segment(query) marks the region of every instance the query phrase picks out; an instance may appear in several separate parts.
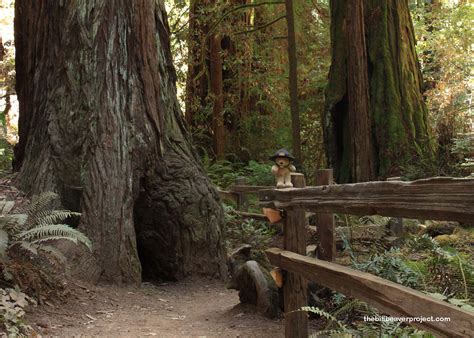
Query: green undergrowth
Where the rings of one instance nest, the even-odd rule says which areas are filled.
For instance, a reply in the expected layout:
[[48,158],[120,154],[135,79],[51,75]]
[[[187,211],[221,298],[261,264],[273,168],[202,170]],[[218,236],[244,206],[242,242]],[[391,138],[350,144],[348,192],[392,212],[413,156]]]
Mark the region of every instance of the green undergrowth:
[[92,245],[90,240],[78,230],[66,224],[67,221],[80,216],[80,213],[55,209],[59,204],[59,196],[51,192],[47,192],[33,198],[26,209],[16,208],[13,201],[0,201],[0,317],[0,330],[5,330],[9,337],[25,336],[35,334],[31,327],[24,320],[25,311],[28,306],[53,300],[63,299],[67,296],[68,266],[67,257],[53,245],[59,240],[64,240],[83,245],[92,252]]
[[246,179],[246,184],[251,185],[273,185],[274,181],[273,175],[271,173],[271,162],[263,163],[255,161],[249,161],[247,164],[239,162],[233,162],[226,160],[219,160],[215,161],[206,156],[203,160],[204,167],[211,181],[218,187],[222,189],[226,189],[235,184],[238,178],[243,177]]
[[277,229],[273,226],[265,222],[252,219],[242,219],[242,217],[236,213],[236,210],[231,206],[224,205],[225,215],[226,220],[225,225],[226,244],[228,249],[233,249],[241,245],[246,244],[250,245],[254,250],[263,250],[267,248],[272,239],[277,233]]
[[[360,255],[358,243],[342,237],[342,249],[341,256],[349,258],[348,264],[351,268],[366,272],[422,292],[436,299],[442,300],[465,310],[474,312],[474,261],[473,256],[474,228],[466,226],[463,228],[457,225],[451,235],[437,235],[433,238],[429,234],[409,233],[403,237],[396,247],[389,247],[380,240],[375,239],[369,244],[365,244],[363,249],[371,251]],[[323,306],[302,308],[319,318],[319,331],[313,336],[348,337],[410,337],[414,336],[427,337],[435,337],[429,333],[406,324],[397,322],[365,321],[364,317],[383,316],[377,309],[359,300],[347,297],[337,292],[332,292],[332,297],[324,299]],[[385,226],[390,219],[378,216],[362,217],[337,215],[336,219],[338,226],[349,226],[374,225]],[[421,220],[404,220],[404,225],[420,228]],[[442,226],[444,222],[437,222]]]
[[[358,270],[364,271],[423,292],[434,298],[445,301],[469,311],[474,311],[473,303],[474,267],[472,260],[472,255],[452,246],[441,246],[438,242],[427,235],[413,236],[402,248],[392,249],[379,253],[375,253],[363,261],[352,260],[352,267]],[[327,303],[327,308],[316,311],[309,311],[321,315],[321,310],[328,315],[321,316],[328,319],[325,328],[316,335],[325,334],[336,337],[342,334],[353,336],[409,337],[413,336],[434,337],[428,333],[402,323],[392,322],[372,322],[364,321],[364,316],[374,317],[383,315],[374,308],[363,302],[345,296],[339,293],[334,293],[332,298]],[[346,245],[345,249],[352,258],[351,247]]]

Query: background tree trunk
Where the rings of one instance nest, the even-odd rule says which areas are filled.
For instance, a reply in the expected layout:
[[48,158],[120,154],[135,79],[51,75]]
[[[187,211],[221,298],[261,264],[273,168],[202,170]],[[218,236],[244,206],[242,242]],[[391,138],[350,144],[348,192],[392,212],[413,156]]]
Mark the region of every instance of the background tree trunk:
[[222,69],[221,42],[221,37],[217,34],[212,37],[210,49],[210,67],[211,89],[213,100],[212,118],[213,140],[213,146],[215,155],[217,159],[223,159],[224,157],[225,144],[224,131],[224,119],[223,112],[224,108],[223,85]]
[[141,266],[144,276],[175,279],[194,272],[225,276],[226,270],[222,231],[223,214],[216,192],[211,186],[189,142],[176,98],[175,75],[169,47],[167,18],[162,0],[146,1],[101,0],[85,2],[16,0],[15,22],[17,90],[20,107],[19,143],[15,150],[15,168],[18,172],[16,184],[31,195],[48,190],[59,192],[65,207],[82,212],[80,227],[92,240],[101,276],[105,280],[120,283],[138,283],[141,279]]
[[302,163],[301,140],[301,127],[299,111],[298,94],[297,65],[297,58],[296,43],[295,28],[293,4],[292,0],[285,0],[286,16],[288,31],[288,49],[289,71],[289,82],[290,102],[292,130],[293,155],[299,163]]
[[[369,82],[370,110],[370,117],[372,121],[372,140],[375,152],[375,175],[381,178],[400,174],[401,167],[409,163],[433,156],[433,148],[427,123],[427,109],[422,97],[422,78],[416,53],[414,33],[407,0],[394,1],[364,0],[364,11],[368,62],[367,69]],[[328,158],[335,170],[336,181],[341,182],[353,181],[350,148],[350,130],[354,128],[347,117],[348,106],[348,86],[347,59],[349,44],[346,5],[348,0],[331,0],[331,20],[332,60],[327,91],[325,120],[325,140],[328,150]]]
[[191,0],[189,10],[188,67],[186,83],[185,114],[186,120],[189,126],[192,130],[196,125],[195,116],[199,114],[206,105],[206,99],[209,94],[210,73],[208,68],[209,66],[209,55],[210,39],[206,37],[209,30],[208,18],[203,18],[208,8],[213,2],[213,0]]
[[372,130],[369,106],[368,62],[366,49],[364,19],[364,7],[363,0],[353,0],[347,2],[348,24],[347,34],[348,42],[347,74],[348,116],[349,125],[353,127],[349,129],[351,146],[349,151],[351,159],[351,180],[355,182],[369,181],[375,179],[374,166],[374,153],[372,143]]

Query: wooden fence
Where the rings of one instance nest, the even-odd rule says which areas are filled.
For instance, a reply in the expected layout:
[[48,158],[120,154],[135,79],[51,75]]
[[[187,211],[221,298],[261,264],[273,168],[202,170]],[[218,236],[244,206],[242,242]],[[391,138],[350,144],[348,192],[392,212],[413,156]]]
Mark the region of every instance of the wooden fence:
[[274,188],[270,186],[254,186],[246,185],[247,181],[244,177],[240,177],[236,179],[235,184],[229,187],[229,190],[218,190],[219,195],[222,200],[234,202],[236,205],[236,210],[238,214],[244,218],[252,218],[257,220],[266,221],[267,219],[265,215],[257,213],[248,212],[248,203],[247,194],[258,194],[260,191]]
[[[268,218],[264,214],[260,213],[248,212],[249,205],[247,195],[251,194],[258,195],[262,191],[267,191],[276,187],[272,186],[265,186],[247,185],[246,178],[240,177],[235,180],[235,184],[230,186],[227,190],[218,190],[219,195],[222,200],[235,203],[236,207],[236,213],[243,218],[249,218],[261,221],[268,221]],[[297,173],[292,173],[291,175],[293,184],[296,186],[304,186],[305,179],[303,174]],[[307,213],[306,217],[312,216],[312,213]]]
[[[391,181],[338,185],[330,185],[332,174],[330,170],[317,172],[317,182],[323,186],[305,187],[301,182],[293,188],[260,190],[261,206],[284,210],[284,250],[275,248],[267,250],[267,256],[273,264],[286,270],[285,280],[283,285],[285,308],[285,337],[308,337],[307,313],[298,310],[307,304],[307,281],[312,280],[321,285],[367,302],[386,314],[411,318],[424,317],[426,322],[412,322],[411,324],[441,336],[458,337],[467,337],[474,334],[474,317],[472,313],[414,290],[378,277],[330,262],[334,257],[335,240],[333,212],[360,215],[380,215],[385,216],[468,222],[474,222],[474,179],[435,178],[411,182]],[[319,259],[306,257],[306,223],[305,210],[315,211],[318,215]],[[430,320],[437,317],[450,317],[450,322]]]

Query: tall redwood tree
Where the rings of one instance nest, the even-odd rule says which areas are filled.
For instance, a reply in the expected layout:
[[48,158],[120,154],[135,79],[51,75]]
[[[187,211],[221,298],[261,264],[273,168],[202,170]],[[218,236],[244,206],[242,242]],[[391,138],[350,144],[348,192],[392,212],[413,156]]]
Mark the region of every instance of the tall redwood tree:
[[333,0],[330,2],[331,18],[332,61],[327,92],[325,118],[325,141],[327,145],[329,160],[335,170],[335,175],[338,182],[358,181],[399,175],[402,166],[433,157],[433,149],[427,122],[427,109],[422,96],[422,79],[415,47],[415,38],[407,0],[365,0],[361,1]]
[[15,151],[14,167],[18,172],[16,184],[31,195],[49,190],[58,192],[65,207],[83,212],[79,227],[93,240],[98,271],[103,279],[119,283],[140,282],[142,269],[145,276],[175,279],[194,272],[225,276],[226,271],[224,244],[222,238],[223,213],[216,193],[202,169],[188,138],[176,97],[175,74],[170,53],[168,25],[163,0],[97,0],[93,1],[17,0],[15,18],[17,89],[20,106],[19,143]]

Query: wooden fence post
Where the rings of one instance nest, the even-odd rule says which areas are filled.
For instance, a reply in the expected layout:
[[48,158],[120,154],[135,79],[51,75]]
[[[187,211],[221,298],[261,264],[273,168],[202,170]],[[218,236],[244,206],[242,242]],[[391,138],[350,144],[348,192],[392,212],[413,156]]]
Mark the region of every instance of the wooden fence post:
[[[247,198],[245,194],[241,192],[240,192],[238,193],[237,194],[237,210],[242,211],[248,211],[248,202]],[[246,185],[247,183],[247,179],[244,177],[238,177],[235,181],[235,185]]]
[[[335,257],[336,250],[335,249],[335,225],[334,215],[331,213],[317,213],[316,216],[317,236],[318,240],[317,251],[319,259],[329,261],[333,261]],[[315,174],[316,185],[329,185],[333,183],[333,169],[318,169]]]
[[[307,280],[299,275],[290,272],[286,272],[283,286],[285,318],[285,337],[290,338],[304,338],[308,337],[308,316],[306,312],[302,311],[297,311],[302,307],[307,305]],[[284,249],[304,255],[306,254],[306,225],[305,210],[301,208],[287,210],[284,220]],[[300,188],[305,187],[305,179],[303,174],[292,174],[292,182],[295,188]]]
[[[399,217],[392,217],[387,226],[389,228],[391,235],[396,236],[402,236],[404,232],[403,225],[403,218]],[[401,177],[391,177],[386,179],[388,181],[393,181],[398,182],[396,181],[401,181]]]

